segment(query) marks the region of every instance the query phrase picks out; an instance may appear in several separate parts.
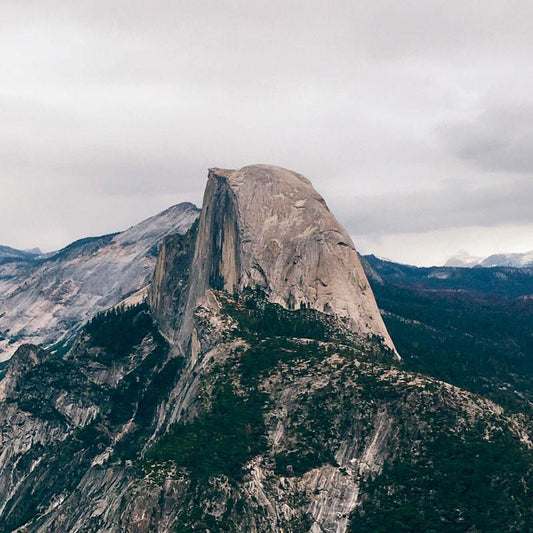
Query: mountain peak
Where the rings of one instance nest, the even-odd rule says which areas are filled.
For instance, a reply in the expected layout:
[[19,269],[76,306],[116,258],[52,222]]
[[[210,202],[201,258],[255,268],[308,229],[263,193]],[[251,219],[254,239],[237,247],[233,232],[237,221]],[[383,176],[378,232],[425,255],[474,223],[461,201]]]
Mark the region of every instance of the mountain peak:
[[455,267],[513,267],[517,268],[533,266],[533,250],[521,253],[503,253],[493,254],[485,258],[472,256],[468,252],[462,251],[447,260],[444,266]]
[[238,185],[243,182],[248,180],[255,181],[279,181],[290,182],[292,181],[304,183],[314,192],[311,182],[301,174],[276,165],[260,164],[252,164],[236,170],[232,169],[210,168],[209,175],[221,177],[230,180],[234,185]]
[[191,273],[190,286],[181,336],[183,342],[187,342],[192,332],[192,315],[195,308],[203,302],[209,289],[222,290],[232,293],[250,288],[262,290],[270,301],[289,309],[310,308],[346,319],[352,330],[359,334],[380,336],[389,347],[393,345],[384,324],[350,236],[329,210],[324,200],[305,177],[295,172],[279,167],[267,165],[250,165],[237,170],[211,168],[209,173]]

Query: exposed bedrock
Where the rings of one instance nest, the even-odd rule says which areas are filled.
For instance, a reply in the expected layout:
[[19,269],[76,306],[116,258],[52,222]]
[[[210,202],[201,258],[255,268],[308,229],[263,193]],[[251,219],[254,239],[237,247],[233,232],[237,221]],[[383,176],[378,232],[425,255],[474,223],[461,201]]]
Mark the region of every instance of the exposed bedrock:
[[329,210],[324,200],[314,189],[309,180],[299,174],[279,167],[266,165],[251,165],[238,170],[210,169],[190,274],[188,297],[184,309],[178,341],[185,350],[194,334],[192,317],[195,308],[203,303],[209,289],[222,289],[232,293],[241,291],[248,287],[262,289],[271,301],[290,309],[311,308],[346,319],[354,332],[368,336],[379,335],[391,349],[393,344],[384,324],[350,236]]

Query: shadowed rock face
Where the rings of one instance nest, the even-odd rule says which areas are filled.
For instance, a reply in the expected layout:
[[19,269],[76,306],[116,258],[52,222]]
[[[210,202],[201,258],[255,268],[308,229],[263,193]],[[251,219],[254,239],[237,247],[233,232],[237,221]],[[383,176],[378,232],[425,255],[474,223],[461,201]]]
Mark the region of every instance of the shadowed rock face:
[[380,336],[389,347],[393,345],[384,324],[350,236],[329,210],[324,200],[314,189],[309,181],[301,175],[279,167],[263,165],[251,165],[238,170],[210,169],[191,274],[189,295],[179,341],[185,346],[192,335],[191,319],[194,309],[202,303],[208,289],[222,289],[232,293],[241,291],[247,287],[262,289],[271,301],[289,309],[310,308],[347,319],[352,330],[359,334]]
[[152,312],[158,323],[160,330],[168,340],[173,341],[177,333],[177,328],[181,318],[187,298],[189,277],[196,240],[198,225],[196,220],[192,227],[183,235],[178,233],[165,237],[161,244],[153,277],[148,293],[148,299]]

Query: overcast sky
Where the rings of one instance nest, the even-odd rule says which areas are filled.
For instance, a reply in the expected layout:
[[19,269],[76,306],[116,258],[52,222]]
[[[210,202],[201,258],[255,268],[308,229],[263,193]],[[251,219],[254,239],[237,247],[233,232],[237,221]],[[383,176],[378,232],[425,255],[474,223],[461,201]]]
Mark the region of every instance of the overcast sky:
[[0,244],[23,248],[39,246],[48,252],[81,237],[121,230],[175,203],[187,200],[200,204],[208,167],[236,168],[253,163],[272,163],[306,174],[348,230],[360,251],[415,264],[440,264],[461,248],[475,255],[533,250],[533,2],[512,0],[230,1],[0,0]]

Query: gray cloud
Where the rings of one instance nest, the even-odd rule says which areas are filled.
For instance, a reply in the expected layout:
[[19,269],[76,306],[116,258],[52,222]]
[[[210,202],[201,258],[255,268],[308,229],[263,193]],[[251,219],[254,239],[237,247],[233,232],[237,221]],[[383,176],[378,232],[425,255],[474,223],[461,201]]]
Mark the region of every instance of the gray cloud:
[[486,109],[473,119],[462,121],[442,128],[442,134],[458,157],[477,165],[486,171],[517,173],[533,175],[533,104],[526,105],[505,107],[497,106]]
[[[106,2],[51,0],[24,2],[5,0],[0,21],[0,163],[0,243],[14,246],[54,248],[83,235],[116,231],[181,200],[200,202],[208,166],[237,167],[256,162],[275,163],[307,174],[342,221],[368,241],[402,229],[414,235],[454,227],[459,243],[471,223],[497,227],[528,218],[524,213],[533,196],[525,181],[531,174],[532,63],[533,34],[530,30],[533,8],[530,1],[368,0],[359,1],[203,0],[192,2],[177,0],[113,0]],[[533,247],[526,229],[523,233],[523,246]]]
[[368,197],[357,197],[352,200],[342,202],[337,211],[351,233],[380,236],[395,233],[417,233],[454,228],[478,226],[492,226],[512,224],[533,224],[533,211],[530,206],[533,195],[533,180],[523,179],[500,185],[471,189],[452,185],[441,191],[421,191],[397,194],[391,193]]

